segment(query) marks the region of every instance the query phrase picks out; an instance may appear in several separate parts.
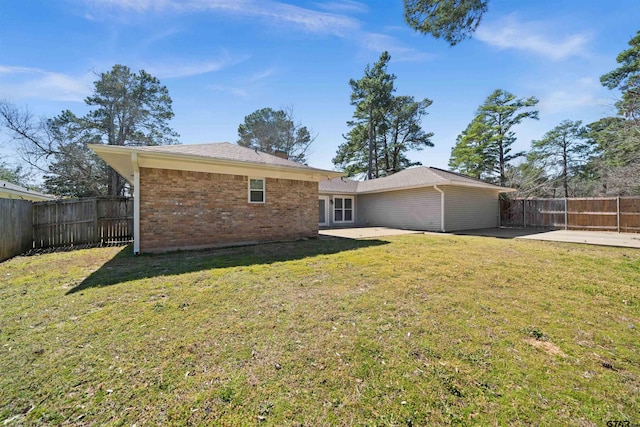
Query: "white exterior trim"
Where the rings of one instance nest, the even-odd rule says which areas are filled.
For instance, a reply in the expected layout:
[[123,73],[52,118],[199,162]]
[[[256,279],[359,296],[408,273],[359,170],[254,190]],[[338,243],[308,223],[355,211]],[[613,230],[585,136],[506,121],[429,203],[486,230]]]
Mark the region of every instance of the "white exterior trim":
[[[333,196],[332,222],[336,224],[340,224],[355,223],[355,197],[351,196],[340,196]],[[336,198],[342,199],[343,201],[342,214],[343,212],[343,220],[339,221],[335,220],[336,205],[336,201],[335,203]],[[346,199],[351,199],[351,220],[344,220],[344,215],[345,209],[344,204],[344,200],[348,200]]]
[[[249,176],[248,179],[247,183],[248,193],[248,203],[253,204],[266,204],[266,178],[262,177],[253,177]],[[260,180],[263,184],[262,186],[263,200],[258,202],[259,201],[252,201],[251,198],[251,192],[254,191],[259,191],[257,190],[252,190],[251,187],[251,182],[252,180],[256,181]]]
[[319,200],[323,200],[325,203],[325,222],[319,222],[318,226],[329,226],[330,222],[330,215],[331,213],[329,207],[330,204],[329,197],[330,196],[320,195],[318,197]]
[[433,185],[434,189],[440,193],[441,199],[440,205],[441,209],[441,214],[440,223],[441,227],[440,227],[442,232],[445,232],[445,198],[444,191],[440,189],[437,185]]
[[131,160],[134,172],[133,187],[134,185],[134,249],[133,247],[134,254],[140,254],[140,175],[138,163],[138,157],[137,153],[131,153]]

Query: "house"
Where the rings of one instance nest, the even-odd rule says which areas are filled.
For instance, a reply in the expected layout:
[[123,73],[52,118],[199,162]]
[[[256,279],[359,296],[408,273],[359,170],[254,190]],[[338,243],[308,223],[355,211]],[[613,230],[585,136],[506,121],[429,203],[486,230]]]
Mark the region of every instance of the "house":
[[431,167],[414,167],[386,177],[363,181],[355,181],[344,178],[337,178],[319,182],[319,212],[320,226],[330,227],[347,226],[380,226],[406,229],[444,232],[495,227],[499,225],[499,193],[517,190],[497,186],[463,175]]
[[41,201],[54,200],[55,196],[43,193],[28,189],[12,183],[0,179],[0,198],[28,200],[36,202],[37,201]]
[[318,232],[318,182],[341,176],[338,172],[313,168],[281,157],[260,152],[231,143],[212,143],[210,144],[132,147],[101,145],[88,145],[92,150],[119,173],[133,186],[134,202],[134,252],[139,253],[186,249],[194,249],[247,243],[288,240],[316,237]]

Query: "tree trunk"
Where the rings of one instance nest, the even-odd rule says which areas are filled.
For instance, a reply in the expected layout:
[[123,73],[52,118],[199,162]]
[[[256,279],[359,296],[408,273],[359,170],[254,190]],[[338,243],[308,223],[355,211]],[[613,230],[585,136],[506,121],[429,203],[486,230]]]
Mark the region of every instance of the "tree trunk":
[[110,167],[109,169],[109,173],[108,196],[119,196],[121,192],[121,188],[120,177],[118,173],[114,169]]

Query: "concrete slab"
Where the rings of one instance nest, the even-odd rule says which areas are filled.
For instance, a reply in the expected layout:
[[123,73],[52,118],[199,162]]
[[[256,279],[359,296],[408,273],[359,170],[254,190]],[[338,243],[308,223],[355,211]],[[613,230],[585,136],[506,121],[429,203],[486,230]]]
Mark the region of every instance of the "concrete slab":
[[320,229],[319,234],[323,236],[327,236],[336,237],[356,239],[381,237],[386,236],[406,234],[422,234],[423,232],[419,231],[405,230],[382,227],[360,227],[356,228],[323,229]]
[[608,246],[634,248],[640,249],[640,234],[571,230],[554,230],[554,231],[530,229],[504,228],[490,228],[492,229],[470,230],[453,234],[484,236],[500,238],[509,238],[550,241]]
[[[552,231],[536,229],[501,228],[488,228],[490,229],[468,230],[449,234],[481,236],[498,238],[538,240],[585,244],[633,248],[640,249],[640,234],[568,230],[558,230]],[[326,236],[356,239],[360,239],[407,234],[414,234],[445,235],[450,233],[436,233],[380,227],[358,227],[354,228],[324,229],[319,231],[320,236]]]
[[587,231],[560,230],[543,233],[521,236],[517,238],[522,239],[541,240],[588,244],[595,245],[635,248],[640,249],[640,234]]

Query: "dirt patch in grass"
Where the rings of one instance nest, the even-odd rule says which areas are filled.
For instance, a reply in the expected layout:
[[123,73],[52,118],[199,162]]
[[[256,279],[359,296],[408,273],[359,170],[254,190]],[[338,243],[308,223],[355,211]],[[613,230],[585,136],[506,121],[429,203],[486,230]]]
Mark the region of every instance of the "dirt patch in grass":
[[556,345],[549,341],[542,341],[535,338],[530,337],[525,339],[526,343],[536,348],[538,348],[549,354],[554,356],[567,357],[567,355]]

